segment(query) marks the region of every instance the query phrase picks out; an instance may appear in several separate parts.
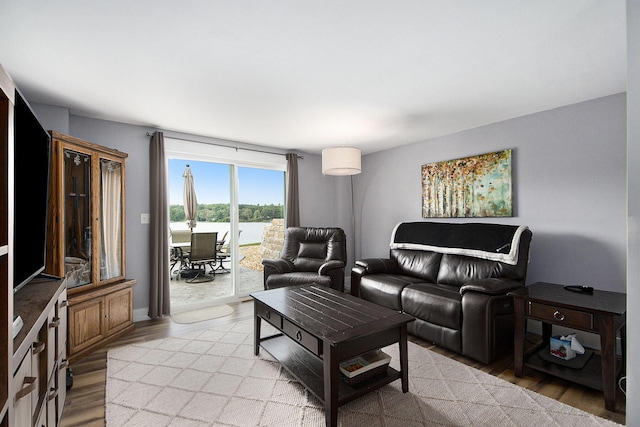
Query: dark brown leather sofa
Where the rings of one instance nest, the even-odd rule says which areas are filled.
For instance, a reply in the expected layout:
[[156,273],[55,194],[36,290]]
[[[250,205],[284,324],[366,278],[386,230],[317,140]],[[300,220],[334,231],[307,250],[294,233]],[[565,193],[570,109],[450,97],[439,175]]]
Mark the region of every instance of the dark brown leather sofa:
[[289,286],[307,284],[314,282],[344,292],[344,282],[346,258],[346,239],[344,231],[340,228],[334,227],[317,228],[313,227],[290,227],[285,230],[283,249],[279,259],[262,259],[264,286],[265,290]]
[[408,325],[410,334],[486,364],[513,347],[513,300],[506,292],[525,286],[532,233],[527,227],[495,224],[465,223],[407,222],[398,224],[392,234],[389,258],[376,258],[357,260],[351,274],[351,293],[362,298],[412,315],[417,319]]

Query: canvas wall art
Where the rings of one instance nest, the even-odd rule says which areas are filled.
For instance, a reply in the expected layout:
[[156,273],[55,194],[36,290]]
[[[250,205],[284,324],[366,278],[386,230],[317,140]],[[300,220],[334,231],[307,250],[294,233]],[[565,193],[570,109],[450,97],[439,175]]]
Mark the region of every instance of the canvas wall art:
[[512,203],[512,182],[511,178],[512,162],[512,149],[452,160],[426,164],[422,165],[422,218],[483,217],[511,217],[513,212]]

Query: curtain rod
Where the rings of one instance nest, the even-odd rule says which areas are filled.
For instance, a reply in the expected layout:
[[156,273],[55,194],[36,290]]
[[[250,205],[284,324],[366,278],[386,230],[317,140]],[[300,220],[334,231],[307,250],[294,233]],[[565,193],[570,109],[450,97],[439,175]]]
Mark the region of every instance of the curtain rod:
[[[240,150],[244,150],[268,154],[281,155],[285,154],[267,151],[248,148],[233,147],[231,146],[221,144],[209,143],[205,143],[211,145],[229,148],[235,148],[236,151]],[[195,141],[191,139],[182,138],[170,136],[168,138],[190,142],[198,142],[200,141]],[[153,133],[149,132],[146,132],[146,136],[153,136]],[[304,159],[304,157],[300,155],[295,155],[300,159]]]

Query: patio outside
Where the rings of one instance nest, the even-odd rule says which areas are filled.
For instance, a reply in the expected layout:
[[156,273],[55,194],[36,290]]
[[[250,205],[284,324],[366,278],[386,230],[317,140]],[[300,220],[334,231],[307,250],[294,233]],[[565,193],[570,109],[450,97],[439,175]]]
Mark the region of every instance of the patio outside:
[[[237,285],[239,295],[245,295],[263,289],[263,267],[261,262],[263,258],[278,258],[284,239],[284,219],[277,219],[264,225],[261,242],[253,244],[246,244],[239,247],[240,256]],[[230,273],[216,273],[214,281],[189,283],[183,278],[178,279],[174,273],[171,277],[170,286],[171,307],[172,312],[181,311],[181,307],[218,299],[230,297],[233,293]],[[225,262],[225,267],[230,268],[229,262]]]

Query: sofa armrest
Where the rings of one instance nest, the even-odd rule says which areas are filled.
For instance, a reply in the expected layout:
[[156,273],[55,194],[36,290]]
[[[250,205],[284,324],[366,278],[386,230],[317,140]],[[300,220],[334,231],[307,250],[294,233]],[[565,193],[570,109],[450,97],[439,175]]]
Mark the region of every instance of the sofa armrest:
[[460,294],[463,295],[467,292],[476,292],[491,295],[503,295],[513,290],[524,287],[523,283],[510,279],[489,278],[485,279],[479,279],[468,282],[460,287]]
[[273,270],[272,273],[282,274],[283,273],[288,273],[293,271],[293,264],[288,261],[284,259],[262,259],[262,263],[266,270],[267,269]]
[[318,273],[322,275],[329,275],[329,273],[333,270],[340,269],[344,269],[345,265],[346,264],[342,261],[336,260],[331,260],[322,264],[319,268]]
[[390,273],[397,273],[397,263],[387,258],[369,258],[355,261],[355,265],[352,269],[351,274],[351,283],[350,294],[356,296],[360,297],[360,283],[363,276],[371,274]]
[[393,274],[397,273],[397,263],[387,258],[370,258],[366,259],[358,260],[355,263],[357,267],[361,267],[363,274],[361,275],[386,273]]

